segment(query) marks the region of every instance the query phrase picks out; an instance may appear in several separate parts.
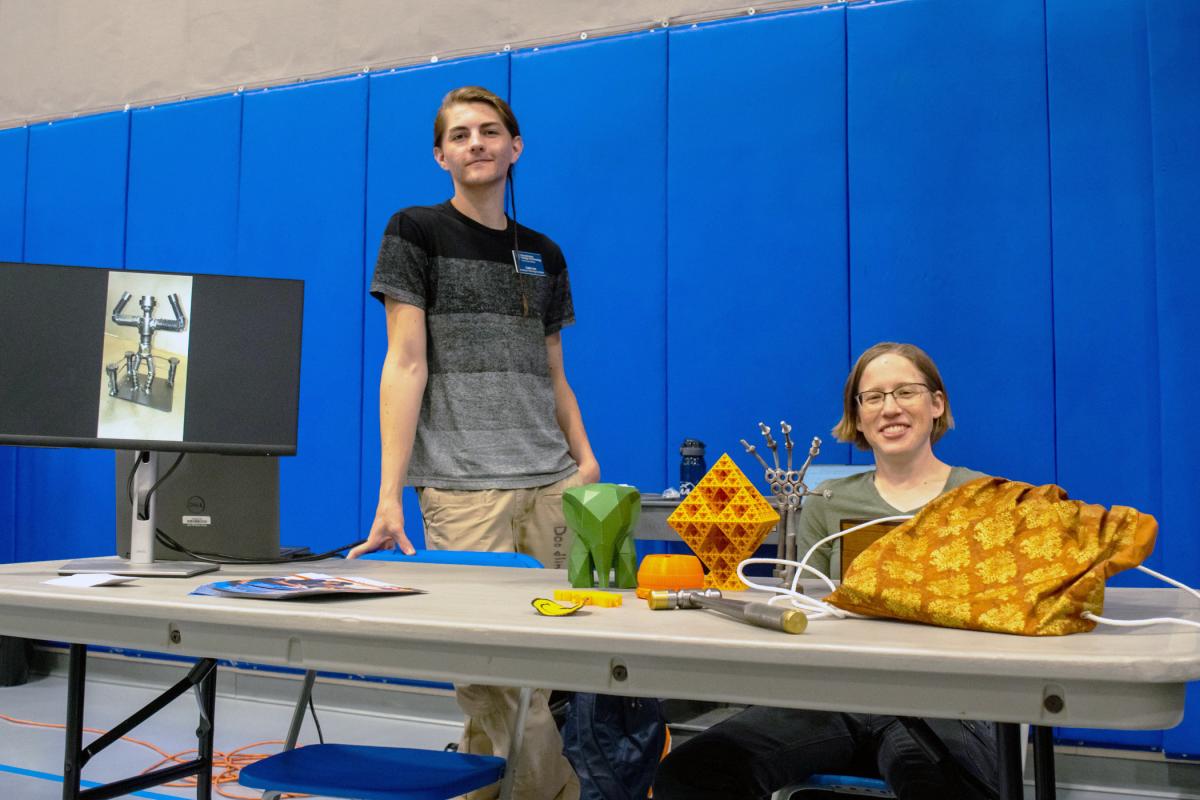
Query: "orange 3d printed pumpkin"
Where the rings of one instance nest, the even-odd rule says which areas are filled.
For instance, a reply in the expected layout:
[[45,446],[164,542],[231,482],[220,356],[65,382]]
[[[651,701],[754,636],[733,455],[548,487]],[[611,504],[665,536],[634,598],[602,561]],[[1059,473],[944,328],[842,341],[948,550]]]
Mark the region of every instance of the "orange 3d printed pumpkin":
[[680,503],[668,519],[668,523],[700,559],[708,570],[705,580],[705,587],[726,590],[740,590],[746,588],[736,574],[738,563],[752,555],[779,520],[779,515],[727,455],[723,454],[696,486]]

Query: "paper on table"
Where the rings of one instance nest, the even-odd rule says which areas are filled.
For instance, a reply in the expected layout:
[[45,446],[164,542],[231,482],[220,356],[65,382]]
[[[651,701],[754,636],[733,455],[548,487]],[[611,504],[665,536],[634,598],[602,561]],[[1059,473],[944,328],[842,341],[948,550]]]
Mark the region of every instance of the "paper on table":
[[121,576],[105,573],[99,573],[87,574],[81,573],[55,578],[42,582],[49,585],[80,587],[87,587],[116,585],[125,583],[134,580],[134,576]]
[[[384,588],[389,588],[390,584],[377,580],[360,576],[340,576],[340,580],[352,581]],[[317,580],[333,580],[334,576],[322,573],[310,572],[312,573],[297,573],[300,577]]]
[[199,587],[192,591],[193,595],[226,596],[263,599],[289,599],[319,596],[352,595],[364,596],[376,594],[400,595],[421,594],[423,590],[397,586],[366,578],[339,576],[311,572],[289,575],[216,582]]

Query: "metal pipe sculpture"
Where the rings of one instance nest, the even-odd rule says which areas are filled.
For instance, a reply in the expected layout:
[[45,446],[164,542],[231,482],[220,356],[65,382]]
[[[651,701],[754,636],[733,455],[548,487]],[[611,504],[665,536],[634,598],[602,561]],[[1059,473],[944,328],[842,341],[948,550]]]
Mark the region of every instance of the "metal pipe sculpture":
[[[117,361],[105,366],[109,395],[170,412],[171,404],[170,391],[174,388],[179,359],[169,356],[165,392],[155,390],[156,362],[153,347],[153,336],[158,331],[184,331],[187,321],[177,294],[169,294],[167,298],[173,313],[173,319],[153,316],[158,301],[152,295],[143,295],[139,303],[141,314],[123,314],[132,296],[127,290],[121,295],[112,311],[111,319],[117,325],[138,328],[139,342],[137,351],[125,351],[124,356],[124,379],[118,377],[123,363]],[[144,382],[139,374],[144,364],[145,376]]]

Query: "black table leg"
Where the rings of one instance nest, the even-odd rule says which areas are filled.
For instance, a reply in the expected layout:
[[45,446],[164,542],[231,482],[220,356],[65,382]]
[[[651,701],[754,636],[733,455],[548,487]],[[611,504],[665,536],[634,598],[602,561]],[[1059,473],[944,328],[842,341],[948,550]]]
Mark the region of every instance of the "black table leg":
[[1053,729],[1045,726],[1033,726],[1033,751],[1035,782],[1035,800],[1056,800],[1056,782],[1053,743]]
[[196,732],[198,740],[198,760],[209,764],[209,768],[197,773],[197,800],[211,800],[212,772],[211,766],[214,749],[216,682],[217,671],[215,667],[210,670],[197,687],[198,698],[201,709],[201,718]]
[[69,650],[68,693],[65,725],[66,729],[63,780],[63,800],[78,800],[80,791],[80,776],[82,765],[80,756],[82,747],[84,696],[87,654],[85,645],[71,644]]
[[1023,800],[1023,783],[1021,770],[1019,725],[1015,723],[996,723],[997,744],[998,787],[1001,800]]
[[[126,796],[141,789],[160,785],[191,776],[197,776],[197,800],[210,800],[212,781],[213,729],[216,689],[216,660],[202,658],[192,667],[187,676],[139,710],[84,747],[82,743],[87,654],[85,645],[71,644],[69,654],[68,690],[62,800],[106,800]],[[197,759],[81,790],[81,770],[92,758],[188,690],[195,690],[199,702],[201,719],[197,731]]]

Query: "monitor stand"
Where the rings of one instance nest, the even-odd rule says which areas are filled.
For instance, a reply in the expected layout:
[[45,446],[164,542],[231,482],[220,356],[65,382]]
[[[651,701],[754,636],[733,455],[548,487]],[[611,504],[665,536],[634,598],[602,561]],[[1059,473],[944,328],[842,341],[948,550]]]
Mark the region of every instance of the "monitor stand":
[[64,564],[58,569],[59,574],[96,573],[143,577],[187,577],[217,570],[219,565],[200,562],[168,561],[155,561],[153,557],[156,525],[155,498],[149,493],[157,479],[159,453],[152,451],[139,451],[135,457],[138,464],[133,481],[130,547],[130,558],[106,557],[74,560]]

